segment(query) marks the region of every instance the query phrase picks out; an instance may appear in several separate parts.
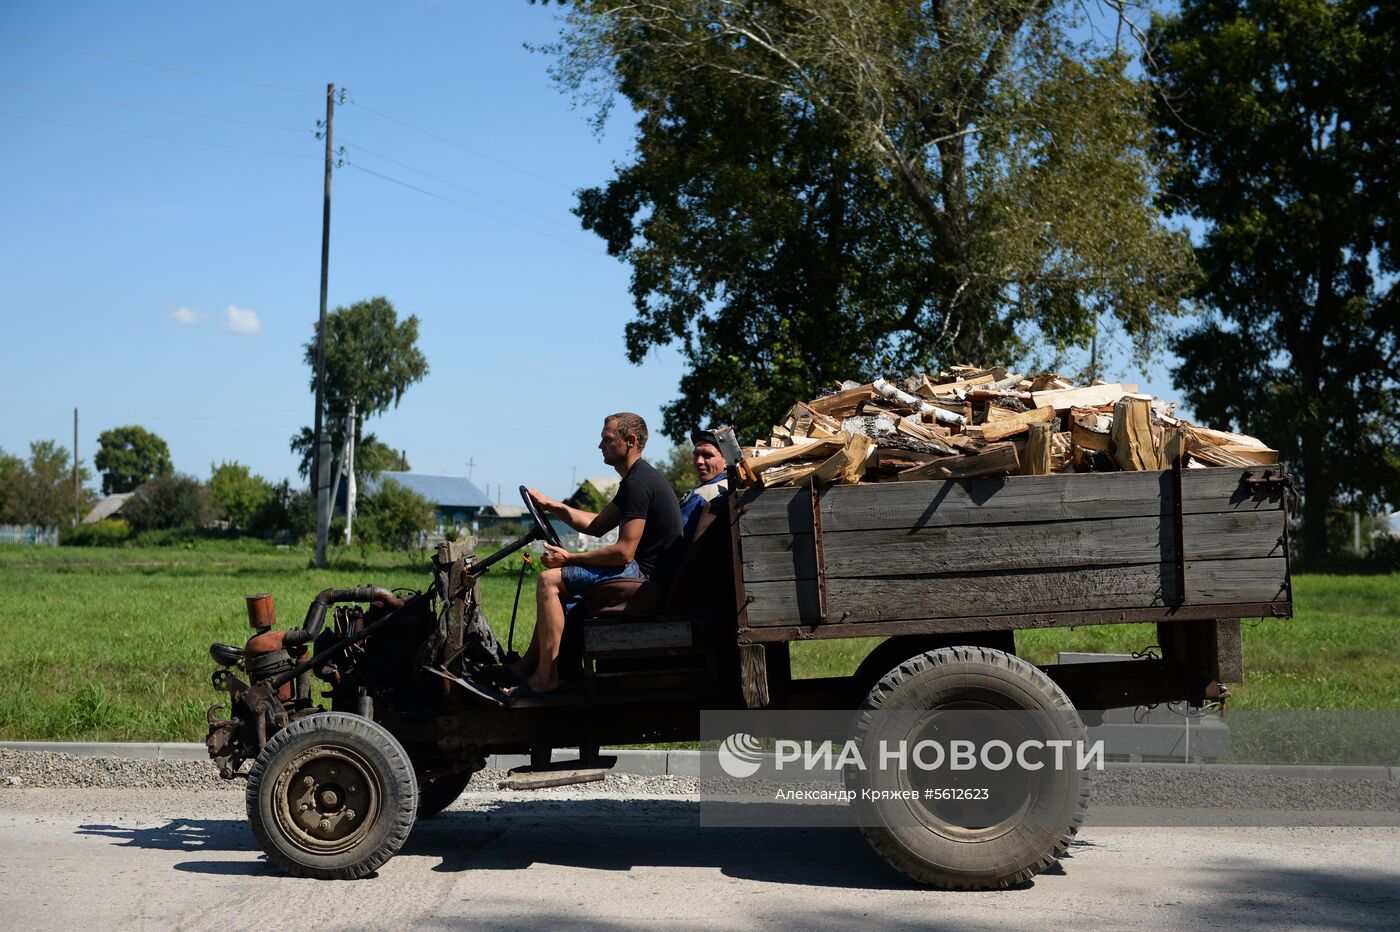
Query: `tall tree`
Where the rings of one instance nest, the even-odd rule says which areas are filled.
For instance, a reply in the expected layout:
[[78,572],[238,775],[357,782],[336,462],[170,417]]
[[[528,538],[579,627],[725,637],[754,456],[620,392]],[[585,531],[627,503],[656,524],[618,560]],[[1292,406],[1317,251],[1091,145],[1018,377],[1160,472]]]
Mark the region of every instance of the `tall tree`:
[[688,362],[678,399],[665,407],[665,432],[679,442],[697,422],[730,421],[745,435],[765,430],[784,407],[835,379],[960,362],[1015,361],[1037,351],[1083,345],[1098,324],[1123,330],[1146,354],[1188,285],[1191,264],[1184,238],[1166,231],[1153,205],[1156,192],[1145,87],[1125,75],[1126,57],[1067,38],[1075,4],[1058,0],[651,0],[572,0],[553,72],[566,89],[600,102],[600,122],[618,91],[639,115],[635,156],[607,185],[581,192],[577,213],[631,269],[636,317],[626,330],[629,358],[639,364],[652,347],[677,343]]
[[[357,476],[373,475],[393,467],[400,457],[385,444],[366,450],[374,440],[373,435],[363,435],[363,421],[398,404],[407,388],[427,376],[428,362],[417,346],[419,320],[412,314],[400,322],[393,304],[383,297],[376,297],[336,309],[328,315],[325,366],[326,427],[335,456],[343,448],[352,401],[356,407]],[[304,428],[290,440],[291,450],[302,457],[300,472],[308,476],[315,441],[310,428]],[[316,335],[305,345],[305,360],[311,371],[310,389],[315,392]]]
[[103,431],[98,438],[99,449],[93,462],[103,477],[102,490],[105,495],[129,492],[153,478],[170,475],[173,469],[168,446],[159,436],[136,424]]
[[[44,526],[67,525],[72,522],[74,503],[72,461],[69,450],[53,441],[35,441],[30,444],[30,456],[27,462],[0,449],[0,524],[39,525]],[[79,475],[80,486],[91,479],[91,472],[80,464]]]
[[1207,312],[1174,342],[1183,361],[1173,377],[1201,418],[1235,424],[1274,443],[1300,476],[1304,497],[1304,554],[1314,560],[1326,557],[1328,514],[1336,502],[1400,501],[1400,296],[1395,291],[1400,129],[1395,109],[1400,61],[1395,4],[1339,0],[1183,0],[1179,14],[1155,23],[1153,65],[1160,88],[1160,144],[1185,168],[1168,186],[1168,204],[1206,225],[1198,258],[1206,276],[1200,294]]

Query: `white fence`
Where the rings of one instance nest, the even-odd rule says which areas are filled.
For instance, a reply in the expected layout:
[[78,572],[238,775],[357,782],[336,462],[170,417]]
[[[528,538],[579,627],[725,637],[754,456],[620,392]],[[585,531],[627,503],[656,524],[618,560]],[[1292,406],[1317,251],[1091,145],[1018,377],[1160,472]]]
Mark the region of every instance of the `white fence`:
[[57,526],[46,527],[33,525],[0,525],[0,543],[58,546],[59,542],[59,530]]

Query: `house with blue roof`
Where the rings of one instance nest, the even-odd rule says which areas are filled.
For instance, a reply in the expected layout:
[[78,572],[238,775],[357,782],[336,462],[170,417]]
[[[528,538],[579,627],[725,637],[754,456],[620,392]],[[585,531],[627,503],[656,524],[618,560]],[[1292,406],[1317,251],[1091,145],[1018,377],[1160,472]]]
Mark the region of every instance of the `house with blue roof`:
[[381,487],[384,481],[391,480],[433,503],[438,524],[437,533],[452,540],[463,532],[475,530],[482,510],[493,504],[483,492],[465,477],[439,476],[411,472],[385,471],[376,478],[364,480],[361,494],[372,495]]

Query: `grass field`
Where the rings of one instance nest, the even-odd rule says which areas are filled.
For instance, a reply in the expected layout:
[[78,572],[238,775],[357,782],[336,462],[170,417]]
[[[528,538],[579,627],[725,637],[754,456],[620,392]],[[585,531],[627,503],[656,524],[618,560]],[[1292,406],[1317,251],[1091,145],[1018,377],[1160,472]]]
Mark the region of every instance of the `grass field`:
[[[208,679],[213,667],[206,650],[212,640],[241,644],[248,635],[243,597],[259,591],[275,594],[280,627],[298,626],[312,597],[323,588],[362,585],[420,589],[429,585],[426,556],[334,550],[328,570],[311,570],[308,550],[277,548],[259,541],[202,542],[185,548],[105,549],[0,546],[0,740],[203,740],[205,708],[217,700]],[[1295,619],[1246,622],[1244,645],[1247,682],[1235,688],[1232,709],[1400,709],[1400,575],[1358,576],[1302,575],[1295,577]],[[1153,645],[1156,631],[1150,624],[1019,633],[1018,652],[1037,663],[1052,662],[1058,650],[1129,652]],[[792,656],[797,677],[848,673],[876,642],[875,638],[798,644]],[[503,640],[510,617],[518,564],[513,558],[489,574],[481,583],[486,611]],[[532,579],[526,580],[516,635],[517,647],[527,642],[533,623]]]

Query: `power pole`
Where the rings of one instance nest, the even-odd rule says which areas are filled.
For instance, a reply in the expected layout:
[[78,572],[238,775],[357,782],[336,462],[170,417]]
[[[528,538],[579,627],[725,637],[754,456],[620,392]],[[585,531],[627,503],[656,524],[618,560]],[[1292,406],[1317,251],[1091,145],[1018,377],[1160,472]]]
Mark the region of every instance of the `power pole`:
[[347,481],[345,544],[350,545],[352,538],[352,523],[356,508],[357,490],[355,471],[355,447],[357,431],[357,403],[352,400],[350,409],[345,466]]
[[325,430],[324,414],[328,279],[333,143],[333,122],[335,85],[327,84],[325,127],[325,154],[322,245],[321,254],[319,320],[316,360],[315,443],[313,462],[313,489],[317,504],[316,564],[320,569],[327,566],[327,541],[330,523],[332,503],[330,499],[330,440]]
[[74,408],[73,474],[74,496],[74,515],[73,526],[77,525],[81,519],[81,489],[79,477],[78,442],[78,408]]
[[472,473],[475,463],[472,457],[467,463],[469,473],[467,478],[470,482]]

